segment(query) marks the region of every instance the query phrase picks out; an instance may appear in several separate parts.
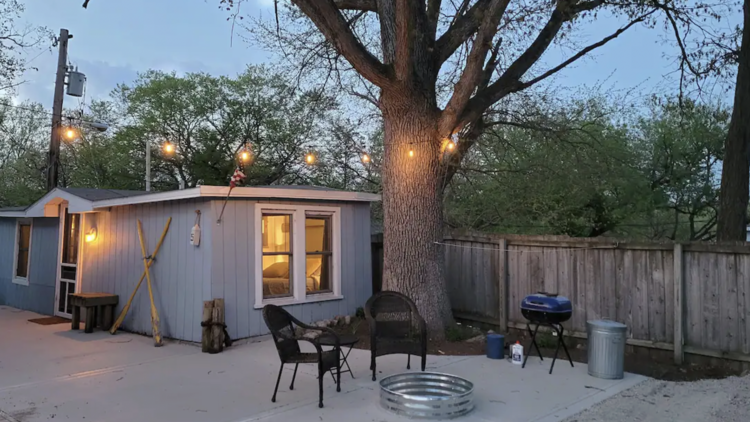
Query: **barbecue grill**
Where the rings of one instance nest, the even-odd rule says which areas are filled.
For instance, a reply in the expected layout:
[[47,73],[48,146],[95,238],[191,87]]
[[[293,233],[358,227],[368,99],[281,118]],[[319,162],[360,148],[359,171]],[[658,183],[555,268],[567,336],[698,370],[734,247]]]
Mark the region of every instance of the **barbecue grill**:
[[[521,303],[521,310],[524,317],[528,320],[527,329],[531,337],[531,343],[528,348],[522,367],[525,367],[526,362],[531,352],[532,345],[536,349],[541,361],[543,360],[540,349],[535,340],[539,327],[543,325],[552,328],[558,337],[557,345],[549,373],[551,374],[561,345],[572,367],[573,363],[563,338],[564,330],[562,323],[570,319],[573,310],[572,305],[569,299],[554,293],[540,292],[526,296]],[[534,330],[530,327],[535,324]]]

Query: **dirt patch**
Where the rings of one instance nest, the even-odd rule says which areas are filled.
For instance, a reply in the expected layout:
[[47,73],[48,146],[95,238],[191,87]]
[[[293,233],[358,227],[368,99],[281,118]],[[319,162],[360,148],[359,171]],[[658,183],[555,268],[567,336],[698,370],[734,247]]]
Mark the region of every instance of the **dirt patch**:
[[[672,351],[651,350],[635,347],[627,347],[625,357],[625,371],[667,381],[691,381],[707,379],[719,379],[743,374],[743,368],[725,361],[696,359],[697,361],[678,366],[672,363]],[[486,355],[485,342],[435,340],[431,338],[428,342],[428,354],[439,355]],[[333,327],[338,333],[355,334],[360,339],[354,348],[370,350],[370,337],[368,325],[364,319],[354,319],[350,325]],[[586,341],[574,338],[566,338],[566,344],[574,362],[587,363]],[[537,341],[545,358],[551,358],[554,354],[557,338],[547,333],[538,333]],[[505,355],[509,355],[508,348],[518,340],[523,345],[525,353],[529,352],[529,338],[523,331],[513,330],[505,335]],[[565,354],[561,348],[556,365],[563,363],[567,364]]]

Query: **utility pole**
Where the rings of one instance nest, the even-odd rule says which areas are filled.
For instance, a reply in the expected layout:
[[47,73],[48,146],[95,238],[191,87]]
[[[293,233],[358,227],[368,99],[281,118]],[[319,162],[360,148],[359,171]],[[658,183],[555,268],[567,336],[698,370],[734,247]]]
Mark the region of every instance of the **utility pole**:
[[48,157],[47,190],[48,192],[57,187],[58,182],[60,144],[62,133],[62,118],[65,78],[67,71],[67,54],[68,40],[74,36],[69,35],[68,29],[61,29],[59,37],[57,41],[59,48],[58,64],[54,91],[54,95],[52,117],[52,124],[49,153]]

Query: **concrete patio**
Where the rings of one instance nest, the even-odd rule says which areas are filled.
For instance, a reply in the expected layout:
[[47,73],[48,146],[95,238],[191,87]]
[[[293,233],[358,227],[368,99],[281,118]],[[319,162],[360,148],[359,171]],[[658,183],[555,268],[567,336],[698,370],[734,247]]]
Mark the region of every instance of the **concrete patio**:
[[[0,421],[23,422],[58,420],[127,422],[136,421],[214,422],[269,421],[322,421],[391,422],[407,420],[380,409],[378,402],[378,385],[369,378],[369,352],[353,350],[349,359],[356,378],[342,374],[342,391],[337,393],[330,377],[325,378],[324,409],[317,408],[317,384],[314,365],[300,365],[294,391],[288,391],[293,365],[283,374],[276,404],[270,401],[279,363],[273,344],[266,339],[242,342],[217,355],[204,354],[194,345],[167,342],[163,348],[154,348],[150,338],[124,333],[114,336],[98,331],[92,334],[74,331],[66,324],[43,326],[27,321],[40,315],[7,307],[0,308]],[[507,361],[494,361],[481,356],[464,357],[428,356],[428,370],[449,373],[469,379],[475,384],[476,410],[463,421],[557,421],[574,414],[644,380],[641,376],[629,374],[622,380],[609,381],[588,377],[584,363],[571,368],[567,362],[559,360],[552,375],[547,375],[549,362],[531,358],[525,370]],[[405,371],[406,356],[389,356],[377,360],[381,376]]]

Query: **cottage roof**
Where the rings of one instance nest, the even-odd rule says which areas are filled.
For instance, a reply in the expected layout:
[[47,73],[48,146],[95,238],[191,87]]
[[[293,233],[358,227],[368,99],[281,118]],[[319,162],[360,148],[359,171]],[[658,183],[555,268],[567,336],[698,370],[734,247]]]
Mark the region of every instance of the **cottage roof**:
[[225,198],[229,194],[231,198],[244,198],[357,202],[373,202],[381,200],[379,195],[369,193],[346,191],[314,186],[269,186],[237,187],[231,190],[226,186],[199,186],[194,188],[161,192],[152,192],[108,189],[78,188],[56,188],[28,207],[16,207],[0,209],[0,217],[56,217],[59,204],[66,200],[70,212],[76,213],[96,211],[112,207],[196,198]]

